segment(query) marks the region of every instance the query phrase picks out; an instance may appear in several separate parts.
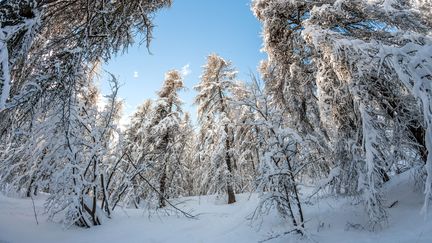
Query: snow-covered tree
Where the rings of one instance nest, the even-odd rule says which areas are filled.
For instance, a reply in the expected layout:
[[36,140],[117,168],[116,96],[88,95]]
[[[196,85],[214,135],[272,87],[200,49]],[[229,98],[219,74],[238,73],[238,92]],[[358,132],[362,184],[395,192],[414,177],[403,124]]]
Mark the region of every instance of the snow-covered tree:
[[195,88],[198,93],[194,102],[198,105],[198,113],[201,129],[200,133],[201,135],[199,143],[201,143],[200,164],[208,169],[203,180],[204,186],[208,186],[208,192],[219,193],[226,192],[228,197],[228,204],[236,202],[234,189],[235,185],[234,176],[236,165],[235,157],[233,155],[233,128],[233,122],[230,93],[235,85],[235,80],[237,71],[232,67],[231,63],[213,53],[207,57],[207,62],[202,73],[200,83]]
[[[0,167],[14,169],[10,175],[1,177],[3,183],[16,182],[17,190],[41,189],[52,193],[46,207],[50,216],[65,212],[64,222],[66,226],[74,223],[83,226],[100,224],[100,217],[96,199],[102,199],[105,209],[109,215],[109,204],[105,173],[112,169],[107,163],[113,158],[111,137],[119,137],[117,128],[112,124],[118,118],[119,102],[108,102],[110,106],[99,112],[91,97],[95,96],[92,84],[96,67],[100,61],[106,61],[114,54],[124,50],[132,44],[138,33],[142,33],[148,45],[151,38],[152,23],[151,19],[154,12],[171,4],[170,0],[150,1],[146,0],[132,1],[92,1],[80,0],[71,2],[28,0],[3,0],[0,5],[0,144],[2,158]],[[108,101],[116,100],[114,94]]]
[[181,162],[181,140],[180,136],[182,108],[181,107],[182,103],[177,92],[183,88],[183,83],[181,75],[178,71],[173,70],[166,73],[165,80],[162,88],[158,93],[158,98],[155,105],[155,109],[150,122],[149,129],[149,137],[150,141],[153,145],[150,154],[149,162],[151,165],[151,170],[155,172],[155,177],[158,182],[158,189],[161,195],[159,195],[159,207],[167,206],[164,199],[177,196],[181,183],[179,176],[183,169]]
[[309,156],[308,151],[304,151],[300,150],[303,140],[298,133],[287,125],[286,113],[270,101],[274,98],[264,91],[258,81],[254,77],[254,82],[248,86],[247,95],[239,99],[239,104],[249,110],[251,115],[243,122],[247,125],[254,129],[254,139],[258,142],[256,147],[257,155],[260,159],[257,170],[258,173],[256,177],[257,186],[257,190],[260,194],[260,202],[254,214],[255,218],[267,213],[273,208],[277,209],[280,216],[292,224],[293,230],[291,230],[304,235],[305,225],[305,220],[302,207],[302,202],[300,196],[299,179],[308,163]]
[[[411,161],[419,160],[427,161],[427,133],[428,121],[421,121],[427,117],[427,113],[419,107],[429,106],[431,102],[424,99],[431,95],[424,92],[422,96],[411,88],[417,85],[423,86],[428,71],[423,68],[431,65],[432,58],[419,54],[431,48],[430,37],[427,30],[430,26],[430,22],[424,22],[422,15],[426,16],[428,11],[419,9],[414,1],[406,4],[401,1],[368,2],[364,1],[340,1],[333,4],[314,8],[311,12],[311,19],[307,21],[304,33],[305,38],[318,49],[322,50],[314,61],[328,70],[332,70],[351,96],[352,103],[360,118],[356,126],[361,135],[357,140],[357,145],[360,149],[360,159],[364,164],[360,169],[360,179],[358,187],[363,193],[366,204],[373,226],[377,224],[383,216],[379,200],[379,186],[381,182],[387,180],[386,172],[393,163],[399,159],[396,155]],[[411,60],[420,61],[422,66],[411,67]],[[408,47],[412,53],[417,53],[413,59],[405,51]],[[387,153],[388,148],[393,148],[402,152]],[[412,158],[413,150],[418,157]],[[408,21],[399,21],[401,16]],[[412,77],[420,75],[419,80]],[[419,99],[421,106],[414,99]]]
[[[52,220],[59,219],[67,227],[73,224],[85,227],[101,224],[102,216],[97,200],[101,199],[106,204],[108,200],[108,194],[104,183],[107,158],[110,154],[110,146],[113,135],[117,130],[115,124],[119,111],[119,103],[116,98],[118,87],[117,80],[113,80],[113,94],[107,97],[108,104],[100,113],[96,105],[98,97],[98,92],[91,84],[91,79],[80,79],[80,72],[84,71],[82,63],[78,61],[74,66],[66,66],[67,70],[61,70],[65,75],[65,82],[80,82],[79,89],[70,90],[57,98],[57,102],[44,110],[40,107],[35,111],[39,111],[32,121],[32,129],[22,135],[26,137],[22,140],[13,139],[9,141],[9,148],[13,148],[12,153],[4,154],[8,149],[2,151],[1,161],[2,175],[2,182],[11,185],[13,190],[24,192],[29,196],[38,190],[42,190],[50,194],[45,205],[45,209]],[[108,217],[111,212],[105,208]]]
[[182,183],[181,189],[183,196],[191,196],[199,194],[197,190],[199,181],[195,178],[199,178],[198,171],[198,165],[195,159],[196,146],[197,140],[195,136],[195,133],[189,113],[185,112],[182,120],[180,125],[180,129],[181,135],[179,138],[180,145],[179,143],[181,153],[179,155],[179,160],[182,161],[183,168]]
[[267,60],[261,62],[260,71],[265,82],[267,92],[273,97],[272,103],[287,111],[287,121],[292,128],[307,139],[302,143],[303,149],[308,151],[316,162],[312,164],[310,171],[315,177],[327,176],[330,170],[329,166],[325,159],[330,157],[327,130],[322,126],[317,97],[317,88],[314,74],[316,68],[311,60],[314,50],[304,39],[301,35],[303,28],[302,24],[309,16],[309,8],[313,2],[304,1],[253,0],[252,9],[257,18],[263,23],[263,49],[268,55]]
[[[305,117],[295,129],[301,134],[306,134],[319,143],[325,155],[323,166],[318,167],[331,177],[327,181],[331,183],[337,192],[349,194],[361,194],[370,218],[370,224],[373,229],[386,220],[381,200],[380,188],[383,182],[389,181],[389,173],[408,161],[408,167],[423,160],[429,176],[428,150],[428,118],[430,111],[423,109],[430,106],[430,73],[431,57],[423,54],[431,51],[430,34],[431,21],[424,17],[430,14],[430,1],[290,1],[256,0],[253,8],[256,15],[263,23],[264,35],[264,48],[270,56],[263,68],[267,89],[280,91],[279,97],[290,100],[289,117]],[[427,178],[425,208],[430,197],[430,176]],[[311,129],[305,129],[309,124]]]
[[112,209],[115,209],[119,202],[125,202],[127,205],[132,204],[138,208],[142,197],[145,198],[148,192],[147,187],[147,181],[143,181],[140,175],[146,170],[146,157],[150,149],[148,141],[149,132],[148,131],[149,124],[153,110],[153,102],[150,100],[146,100],[138,107],[136,112],[131,116],[129,125],[124,133],[125,133],[124,139],[120,143],[120,150],[115,158],[115,162],[110,172],[109,180],[111,191]]
[[261,145],[258,136],[260,129],[258,125],[252,122],[255,118],[255,111],[250,107],[242,105],[243,100],[248,98],[250,94],[247,90],[247,86],[243,83],[237,83],[237,84],[233,91],[233,113],[235,118],[234,139],[234,146],[233,150],[236,161],[237,168],[235,181],[238,183],[237,187],[240,192],[251,192],[255,190],[255,181],[259,164],[261,159],[259,151]]
[[[118,189],[119,193],[124,193],[127,201],[134,203],[138,207],[143,198],[150,205],[156,204],[160,208],[165,207],[167,199],[178,196],[182,194],[183,176],[184,141],[185,137],[183,129],[186,125],[182,123],[182,118],[183,112],[181,108],[182,102],[178,95],[178,91],[183,88],[183,83],[181,75],[177,70],[173,70],[166,73],[162,89],[157,93],[158,97],[152,108],[150,102],[145,102],[133,117],[133,122],[127,133],[126,157],[127,161],[124,166],[126,178],[123,179]],[[121,194],[116,196],[120,198]]]
[[23,106],[30,99],[40,99],[45,90],[52,87],[52,80],[48,76],[36,81],[32,74],[41,70],[40,61],[52,58],[59,58],[64,49],[72,49],[82,54],[83,61],[91,63],[101,60],[108,60],[112,54],[123,50],[132,44],[137,33],[143,33],[148,45],[152,35],[152,14],[159,9],[171,5],[171,0],[150,1],[146,0],[132,1],[95,1],[79,0],[72,3],[66,2],[31,0],[4,0],[0,6],[0,36],[2,40],[0,48],[1,54],[0,109],[2,113],[6,108],[10,109],[19,105]]

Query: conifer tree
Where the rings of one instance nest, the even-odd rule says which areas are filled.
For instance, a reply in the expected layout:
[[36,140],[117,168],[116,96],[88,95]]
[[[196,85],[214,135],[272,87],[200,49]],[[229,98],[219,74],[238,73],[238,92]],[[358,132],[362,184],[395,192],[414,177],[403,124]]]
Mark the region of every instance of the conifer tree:
[[219,194],[226,190],[229,204],[236,202],[235,198],[234,185],[235,187],[234,177],[236,166],[235,158],[233,155],[233,121],[231,103],[231,95],[230,93],[235,85],[236,72],[231,63],[214,54],[207,56],[207,62],[203,69],[200,83],[195,88],[198,92],[195,102],[198,106],[198,114],[203,136],[199,142],[202,144],[202,152],[206,154],[200,164],[211,169],[206,173],[210,177],[204,179],[204,183],[207,183],[211,192],[215,192]]
[[[184,134],[182,120],[183,112],[181,107],[182,103],[178,93],[183,87],[183,83],[181,75],[177,70],[171,70],[166,73],[164,82],[161,90],[157,92],[158,98],[151,107],[151,101],[146,101],[133,116],[133,121],[127,133],[125,153],[127,162],[124,164],[125,178],[129,178],[121,182],[116,191],[121,194],[125,194],[126,201],[134,203],[137,208],[142,200],[145,200],[152,205],[157,205],[158,208],[165,208],[167,199],[181,195],[183,183],[182,178],[184,158]],[[120,200],[123,195],[115,195]]]

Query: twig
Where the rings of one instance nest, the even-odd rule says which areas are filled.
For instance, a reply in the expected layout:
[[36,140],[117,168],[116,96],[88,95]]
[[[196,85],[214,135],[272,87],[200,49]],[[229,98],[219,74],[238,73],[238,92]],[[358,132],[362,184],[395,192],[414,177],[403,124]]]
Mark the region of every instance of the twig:
[[286,232],[284,232],[280,234],[274,235],[266,239],[259,241],[259,243],[262,243],[267,241],[272,240],[279,237],[292,233],[297,231],[297,229],[294,229]]

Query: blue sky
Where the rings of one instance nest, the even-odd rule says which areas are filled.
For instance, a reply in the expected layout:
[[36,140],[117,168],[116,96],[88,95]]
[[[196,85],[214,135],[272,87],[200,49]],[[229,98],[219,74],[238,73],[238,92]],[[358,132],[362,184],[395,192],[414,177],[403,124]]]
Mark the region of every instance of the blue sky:
[[[183,69],[189,73],[184,80],[187,89],[181,92],[181,96],[184,102],[184,110],[191,112],[194,119],[196,108],[193,104],[193,99],[196,94],[193,88],[198,82],[202,71],[201,67],[205,64],[206,58],[210,53],[215,53],[232,62],[239,72],[238,79],[247,80],[250,70],[255,72],[260,60],[265,59],[265,54],[260,52],[262,40],[260,35],[261,26],[250,10],[251,0],[174,0],[171,8],[162,10],[155,15],[154,22],[156,26],[153,33],[154,37],[150,47],[151,53],[150,55],[144,45],[134,45],[125,54],[117,56],[104,66],[104,69],[118,76],[122,85],[119,94],[126,104],[124,111],[125,116],[132,114],[137,106],[147,98],[155,99],[155,92],[160,89],[164,78],[164,73],[171,69]],[[102,83],[102,93],[107,93],[107,83]]]

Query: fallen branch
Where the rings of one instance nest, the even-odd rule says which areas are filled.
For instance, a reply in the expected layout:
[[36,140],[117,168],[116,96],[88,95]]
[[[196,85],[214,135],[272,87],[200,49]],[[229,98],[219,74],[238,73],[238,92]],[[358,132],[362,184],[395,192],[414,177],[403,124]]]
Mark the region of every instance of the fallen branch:
[[285,232],[275,235],[272,236],[266,239],[259,241],[258,242],[260,243],[272,240],[288,234],[290,234],[294,232],[297,232],[298,229],[295,229]]
[[398,204],[398,200],[394,201],[389,207],[388,205],[388,208],[392,208],[393,207],[397,204]]

